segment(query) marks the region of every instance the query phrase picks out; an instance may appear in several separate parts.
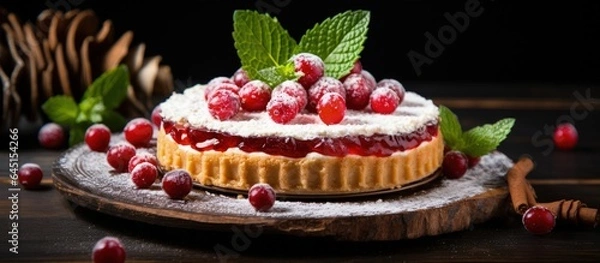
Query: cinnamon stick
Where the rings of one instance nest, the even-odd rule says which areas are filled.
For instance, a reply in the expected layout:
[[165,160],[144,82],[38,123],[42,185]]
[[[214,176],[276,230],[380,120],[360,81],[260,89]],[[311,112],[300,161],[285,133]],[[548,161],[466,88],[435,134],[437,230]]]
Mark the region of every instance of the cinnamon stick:
[[534,168],[534,164],[532,160],[529,156],[523,156],[508,170],[507,177],[508,185],[513,207],[517,213],[522,214],[531,206],[536,205],[536,198],[535,193],[532,187],[526,179],[527,174]]
[[600,222],[600,214],[598,209],[592,208],[587,207],[587,205],[578,200],[563,200],[547,203],[538,203],[537,205],[545,207],[554,213],[558,220],[566,221],[575,224],[582,224],[588,226],[596,227]]

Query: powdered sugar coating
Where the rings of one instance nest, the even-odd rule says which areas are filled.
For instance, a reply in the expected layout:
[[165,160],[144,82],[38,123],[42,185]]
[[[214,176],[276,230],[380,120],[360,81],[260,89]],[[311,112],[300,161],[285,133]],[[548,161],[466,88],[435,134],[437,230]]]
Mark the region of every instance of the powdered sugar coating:
[[216,120],[209,114],[204,97],[204,86],[197,85],[186,89],[181,93],[174,93],[171,97],[161,104],[161,114],[165,120],[185,125],[217,131],[226,132],[230,134],[245,137],[259,136],[290,137],[305,140],[323,137],[337,138],[347,136],[382,134],[392,135],[403,134],[409,134],[421,128],[428,123],[434,123],[438,121],[438,109],[431,100],[426,99],[413,92],[407,92],[404,101],[393,114],[386,115],[378,114],[366,110],[358,111],[348,110],[342,122],[336,125],[326,125],[321,122],[318,115],[304,111],[299,113],[291,122],[284,124],[277,124],[271,119],[266,111],[260,112],[250,112],[242,111],[228,120],[222,121]]
[[[120,201],[130,204],[161,209],[214,215],[256,217],[280,219],[297,218],[332,218],[394,214],[442,207],[485,192],[492,188],[505,187],[506,183],[504,176],[513,163],[508,157],[498,151],[482,157],[478,165],[468,170],[462,178],[453,180],[445,179],[427,189],[407,195],[387,195],[383,197],[374,196],[371,198],[358,200],[346,199],[323,201],[293,201],[277,200],[270,212],[256,212],[246,199],[240,199],[230,196],[226,196],[195,188],[186,198],[185,202],[170,199],[157,182],[148,189],[136,189],[129,177],[129,173],[114,173],[104,158],[104,153],[91,151],[83,146],[79,146],[66,153],[57,160],[54,171],[63,176],[75,182],[83,190],[111,200]],[[138,153],[145,152],[154,153],[155,148],[138,148]],[[112,140],[121,140],[121,137],[116,137]]]

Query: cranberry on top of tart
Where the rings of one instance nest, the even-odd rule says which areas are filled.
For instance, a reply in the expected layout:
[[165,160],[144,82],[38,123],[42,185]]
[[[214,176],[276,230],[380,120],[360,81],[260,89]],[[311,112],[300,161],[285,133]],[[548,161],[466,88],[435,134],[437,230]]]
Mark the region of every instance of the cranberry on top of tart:
[[243,66],[229,77],[216,77],[204,85],[196,85],[174,94],[160,105],[162,121],[157,140],[157,155],[160,163],[166,170],[185,169],[192,175],[193,180],[199,184],[246,191],[255,183],[267,183],[280,193],[304,194],[353,193],[398,188],[429,176],[441,167],[444,144],[438,125],[439,112],[433,102],[405,89],[399,81],[391,78],[377,79],[362,67],[359,55],[363,47],[370,17],[367,11],[348,11],[327,19],[308,30],[298,43],[282,27],[277,20],[265,14],[241,10],[234,13],[234,43]]

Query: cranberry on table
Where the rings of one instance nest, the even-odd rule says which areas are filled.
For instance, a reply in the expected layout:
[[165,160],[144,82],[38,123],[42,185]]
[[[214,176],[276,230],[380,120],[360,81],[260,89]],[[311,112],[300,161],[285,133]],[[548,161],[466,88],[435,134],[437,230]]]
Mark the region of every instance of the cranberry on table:
[[569,150],[573,149],[577,145],[578,139],[578,133],[575,127],[570,123],[563,123],[558,125],[554,132],[553,137],[554,142],[556,147],[561,150]]
[[107,236],[97,241],[97,242],[93,248],[92,255],[92,259],[94,263],[121,263],[125,262],[126,257],[126,253],[124,248],[121,242],[118,238]]
[[250,188],[248,192],[248,200],[253,207],[258,211],[264,212],[269,210],[273,207],[276,198],[276,194],[273,188],[269,184],[261,183],[257,183]]
[[339,93],[331,92],[323,95],[319,101],[317,108],[318,114],[320,118],[324,123],[328,125],[340,123],[343,119],[345,115],[346,109],[346,101]]
[[84,136],[84,140],[88,147],[93,151],[102,152],[106,151],[110,143],[111,133],[110,129],[106,125],[98,123],[99,124],[94,124],[87,128]]
[[480,161],[481,157],[476,157],[468,156],[467,154],[468,162],[468,167],[471,168],[477,165]]
[[231,79],[238,87],[242,87],[249,82],[250,82],[250,79],[246,71],[241,68],[239,68],[233,75]]
[[33,189],[39,187],[40,184],[43,177],[43,172],[41,168],[38,164],[32,163],[24,163],[19,169],[17,173],[19,183],[26,189]]
[[136,149],[132,144],[122,142],[111,146],[109,148],[107,151],[107,161],[111,167],[112,167],[118,172],[126,172],[128,168],[129,161],[136,155]]
[[284,124],[289,122],[296,117],[299,111],[299,107],[297,99],[286,93],[280,93],[271,97],[271,99],[268,103],[266,107],[268,114],[273,121],[280,124]]
[[151,120],[154,125],[158,128],[160,128],[162,122],[162,118],[161,114],[162,110],[161,109],[160,104],[156,106],[155,106],[151,114]]
[[172,199],[183,199],[191,192],[193,185],[192,179],[190,175],[186,170],[178,169],[167,172],[162,179],[162,188],[165,193]]
[[156,180],[158,176],[158,171],[155,165],[151,163],[147,162],[143,162],[136,165],[131,172],[131,179],[134,184],[140,189],[146,189],[151,187]]
[[540,235],[548,234],[552,231],[555,226],[556,222],[556,216],[548,209],[544,207],[540,206],[533,206],[528,209],[523,215],[522,222],[526,230],[533,234]]
[[442,171],[444,175],[448,178],[453,179],[458,179],[462,177],[466,172],[468,168],[468,158],[463,152],[453,150],[446,153],[443,160],[442,167]]
[[301,77],[297,80],[303,87],[308,88],[314,84],[317,80],[324,76],[325,69],[325,65],[322,59],[314,54],[308,53],[301,53],[292,57],[294,64],[295,68],[295,72],[301,73]]
[[396,93],[392,89],[386,88],[377,88],[371,93],[370,100],[370,106],[373,112],[381,114],[390,114],[395,111],[399,104],[399,99]]
[[207,102],[209,112],[215,119],[222,120],[227,120],[231,118],[235,115],[240,111],[241,104],[239,95],[230,90],[226,89],[217,89],[212,92]]
[[370,97],[372,90],[369,86],[370,85],[366,79],[359,73],[352,73],[346,77],[343,83],[344,87],[346,91],[346,103],[348,109],[357,110],[361,110],[365,108],[369,103]]
[[249,111],[264,111],[266,108],[266,106],[271,97],[271,89],[268,84],[262,81],[258,80],[253,80],[248,82],[240,88],[239,93],[240,100],[242,109]]
[[154,131],[152,124],[148,119],[144,118],[136,118],[129,121],[124,128],[124,133],[125,139],[135,147],[143,147],[148,145],[152,138]]
[[41,146],[48,149],[59,149],[65,145],[65,132],[63,128],[59,125],[55,123],[50,122],[43,125],[38,133],[38,140]]
[[128,165],[128,172],[132,172],[132,171],[135,167],[137,165],[141,163],[146,162],[150,163],[156,166],[158,165],[158,161],[156,156],[152,154],[148,153],[139,153],[134,156],[129,160]]

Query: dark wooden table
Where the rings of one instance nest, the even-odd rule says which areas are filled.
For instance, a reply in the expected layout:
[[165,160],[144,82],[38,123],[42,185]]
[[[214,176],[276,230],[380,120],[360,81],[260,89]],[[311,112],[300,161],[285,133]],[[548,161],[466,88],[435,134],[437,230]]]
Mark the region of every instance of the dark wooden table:
[[[464,231],[419,239],[381,242],[341,242],[325,238],[308,238],[289,236],[262,235],[250,238],[240,238],[233,229],[225,232],[195,231],[151,225],[110,216],[69,203],[53,187],[50,173],[52,163],[61,152],[45,150],[35,146],[35,134],[22,129],[20,136],[19,163],[34,162],[42,166],[45,173],[43,183],[45,187],[40,190],[19,192],[18,207],[18,255],[9,253],[10,223],[8,219],[11,209],[8,174],[8,147],[3,146],[0,162],[5,167],[0,170],[3,194],[0,200],[0,216],[4,235],[0,262],[91,262],[92,247],[98,239],[108,235],[119,237],[126,247],[128,262],[222,262],[227,259],[231,262],[489,262],[600,262],[600,229],[559,222],[553,232],[544,236],[534,236],[524,229],[519,216],[509,214],[472,227]],[[585,100],[583,105],[575,93],[585,94],[588,88],[584,86],[573,86],[546,90],[538,86],[511,86],[512,91],[527,91],[531,96],[520,97],[502,96],[502,91],[491,91],[501,87],[469,86],[480,92],[471,93],[476,97],[455,98],[447,91],[448,85],[419,86],[415,84],[414,89],[455,110],[465,127],[492,122],[504,117],[515,117],[517,121],[512,134],[498,149],[514,160],[525,153],[531,155],[537,166],[528,178],[538,194],[538,201],[546,202],[564,199],[577,199],[596,208],[600,203],[600,116],[598,112],[597,89],[591,89],[591,99]],[[563,115],[572,117],[581,137],[577,149],[567,152],[548,150],[548,135],[543,133],[545,125],[554,126]]]

